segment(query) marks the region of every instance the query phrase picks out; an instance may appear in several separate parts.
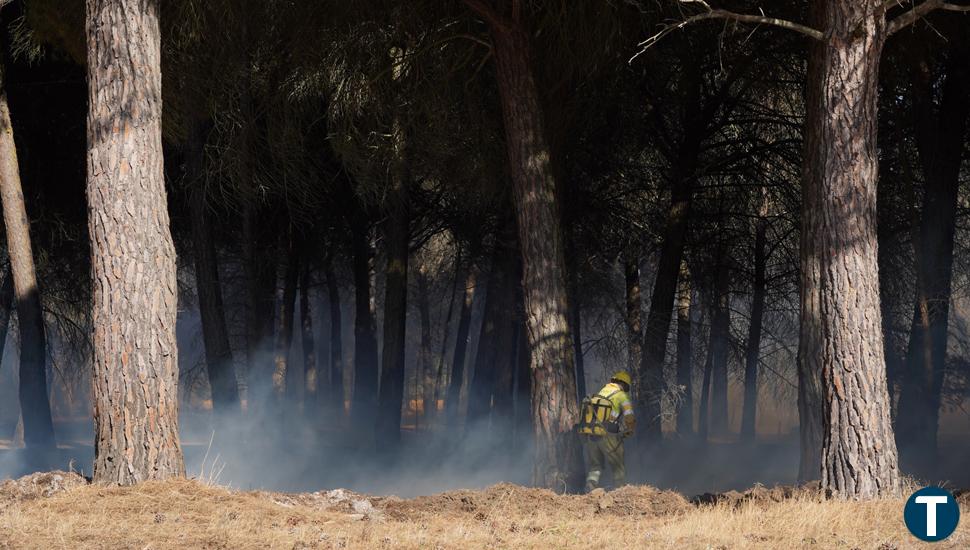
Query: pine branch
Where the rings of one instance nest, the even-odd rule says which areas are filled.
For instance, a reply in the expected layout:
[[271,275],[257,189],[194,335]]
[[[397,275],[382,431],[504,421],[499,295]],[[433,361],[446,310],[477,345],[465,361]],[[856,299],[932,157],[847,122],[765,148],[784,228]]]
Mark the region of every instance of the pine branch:
[[[938,10],[968,13],[970,10],[970,5],[961,5],[948,3],[943,0],[927,0],[889,21],[887,33],[891,35],[908,26],[914,23],[919,19],[932,12]],[[898,0],[889,0],[883,5],[888,9],[891,4],[899,4]]]
[[721,9],[714,9],[704,0],[678,0],[683,4],[700,4],[706,11],[686,18],[678,23],[664,26],[659,32],[638,44],[641,50],[629,60],[632,61],[670,33],[700,21],[716,19],[735,21],[737,22],[770,25],[795,31],[816,40],[824,40],[824,35],[821,31],[805,25],[783,19],[766,16],[763,12],[759,15],[743,14]]

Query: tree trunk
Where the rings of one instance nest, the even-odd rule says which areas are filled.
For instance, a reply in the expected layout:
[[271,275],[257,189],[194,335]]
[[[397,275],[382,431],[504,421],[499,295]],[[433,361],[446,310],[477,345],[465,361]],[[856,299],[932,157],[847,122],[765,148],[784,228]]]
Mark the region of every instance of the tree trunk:
[[304,371],[304,414],[309,418],[315,418],[319,408],[319,378],[309,294],[309,289],[311,281],[311,275],[308,258],[304,258],[301,268],[299,286],[300,298],[299,309],[301,324],[301,337]]
[[244,267],[246,279],[247,303],[245,323],[247,360],[246,369],[246,401],[248,410],[265,400],[272,361],[271,347],[273,343],[274,327],[276,281],[278,260],[276,253],[266,249],[278,249],[265,243],[265,234],[259,229],[265,222],[257,205],[248,203],[244,205],[242,220]]
[[432,418],[437,415],[438,407],[442,392],[445,392],[445,368],[449,337],[454,310],[454,305],[459,283],[465,281],[462,271],[462,254],[460,245],[455,254],[453,283],[449,297],[449,303],[444,325],[444,332],[442,337],[441,346],[437,359],[433,401],[431,409],[425,408],[426,421],[430,423]]
[[515,295],[514,283],[517,248],[510,243],[513,239],[510,231],[502,231],[496,241],[487,287],[483,318],[475,361],[475,367],[469,393],[468,409],[465,428],[466,437],[476,430],[486,429],[492,407],[493,396],[497,396],[498,372],[511,370],[505,365],[513,356],[509,349],[513,346]]
[[958,204],[959,178],[968,118],[970,90],[970,56],[965,38],[955,38],[951,45],[938,112],[933,106],[934,80],[929,68],[924,62],[914,69],[914,115],[916,142],[926,187],[916,250],[916,299],[896,427],[901,462],[907,468],[923,474],[931,470],[937,459],[937,437],[947,346],[949,306],[951,295],[954,239]]
[[518,340],[521,321],[521,258],[514,230],[510,236],[512,240],[509,256],[511,260],[507,283],[506,297],[508,301],[506,316],[504,322],[506,327],[497,345],[500,354],[496,357],[495,376],[492,392],[492,432],[496,439],[503,440],[514,437],[515,407],[516,364],[519,357]]
[[876,141],[879,60],[887,28],[878,0],[852,3],[832,0],[814,0],[813,12],[826,38],[812,44],[809,58],[803,179],[801,263],[802,297],[800,356],[803,371],[800,380],[821,375],[821,392],[802,401],[802,409],[822,403],[821,486],[843,498],[866,498],[899,494],[899,473],[886,382],[878,282],[875,185],[878,171]]
[[637,258],[625,255],[624,260],[626,319],[628,360],[627,367],[632,376],[636,379],[641,366],[643,338],[642,327],[642,305],[639,262]]
[[533,72],[529,35],[515,13],[508,25],[491,27],[499,92],[502,105],[507,150],[523,258],[526,321],[532,358],[532,404],[536,449],[533,482],[539,486],[560,489],[579,489],[584,475],[581,449],[573,428],[578,418],[574,353],[568,318],[566,274],[559,206],[556,200],[556,187],[549,144],[544,130],[539,95]]
[[393,131],[395,152],[394,173],[386,199],[386,218],[384,224],[384,238],[386,258],[383,342],[376,435],[379,448],[392,453],[400,446],[400,427],[404,392],[405,364],[409,245],[410,243],[408,190],[410,179],[405,151],[405,141],[400,123],[396,118]]
[[328,256],[324,265],[328,297],[330,320],[330,355],[329,360],[330,400],[334,412],[339,418],[345,414],[344,375],[343,363],[341,306],[339,288],[332,264],[332,258]]
[[716,316],[715,311],[715,300],[713,296],[707,296],[705,302],[708,312],[708,317],[712,319],[711,325],[709,329],[709,334],[707,351],[704,368],[698,415],[698,437],[700,441],[706,442],[709,434],[710,416],[711,387],[715,348],[713,343],[715,338],[715,332],[713,320]]
[[711,329],[710,354],[712,362],[711,367],[710,425],[710,429],[715,435],[722,436],[728,433],[728,425],[727,421],[728,411],[727,393],[728,379],[727,373],[730,337],[730,260],[726,247],[719,254],[715,286],[714,305]]
[[2,71],[0,66],[0,197],[2,204],[7,246],[17,308],[21,342],[19,399],[23,416],[25,445],[32,449],[52,449],[56,445],[47,391],[46,370],[47,353],[44,322],[29,232],[29,226],[19,172],[19,166]]
[[573,234],[572,230],[567,230],[567,264],[568,304],[569,318],[575,362],[577,398],[580,403],[586,396],[587,392],[584,357],[582,346],[582,296],[581,291],[579,254],[573,241]]
[[421,389],[421,407],[417,410],[416,421],[416,426],[420,426],[421,422],[429,418],[429,407],[431,407],[435,397],[435,384],[436,380],[432,347],[432,331],[428,269],[426,264],[422,262],[418,269],[417,280],[417,293],[420,329],[420,339],[417,366]]
[[295,237],[291,236],[289,241],[282,299],[279,305],[279,314],[274,366],[272,381],[273,387],[273,399],[276,412],[283,412],[285,405],[292,404],[292,397],[293,389],[287,387],[287,378],[291,355],[293,327],[300,262],[298,248],[295,243]]
[[693,399],[692,376],[692,351],[691,344],[692,340],[691,305],[691,284],[686,263],[684,263],[681,270],[680,283],[680,290],[678,294],[677,313],[677,383],[682,389],[684,396],[677,413],[676,422],[677,433],[684,437],[693,434]]
[[456,335],[456,340],[445,406],[446,422],[450,430],[457,430],[457,425],[460,395],[464,379],[465,360],[470,328],[472,309],[476,286],[476,273],[473,266],[468,266],[466,274],[464,296],[460,306],[459,319]]
[[639,435],[647,444],[656,444],[662,440],[662,398],[665,384],[663,370],[668,335],[672,318],[674,303],[687,232],[691,205],[691,194],[689,181],[682,181],[675,184],[667,217],[663,241],[644,336],[642,363],[639,370],[638,429]]
[[218,270],[218,261],[212,233],[206,214],[204,159],[205,131],[201,126],[192,129],[186,153],[185,172],[191,191],[188,197],[193,244],[196,286],[203,336],[207,371],[211,394],[213,412],[219,415],[239,411],[240,406],[237,383],[227,328]]
[[160,39],[157,2],[128,0],[86,0],[88,81],[89,89],[87,187],[93,287],[92,339],[94,364],[95,436],[94,482],[128,485],[142,481],[184,475],[184,464],[178,434],[178,375],[176,326],[177,304],[176,255],[169,226],[162,157]]
[[531,359],[524,309],[524,291],[517,284],[516,297],[516,333],[515,347],[516,353],[515,374],[516,378],[514,399],[515,407],[513,422],[513,447],[520,451],[531,445],[534,431],[531,404],[531,388],[532,380],[530,363]]
[[354,328],[355,338],[354,361],[354,375],[351,413],[355,429],[362,435],[369,432],[375,427],[378,384],[378,365],[376,331],[376,321],[371,306],[371,259],[373,251],[369,243],[367,223],[357,215],[351,220],[352,230],[353,274],[355,289],[355,315]]
[[9,323],[11,311],[15,305],[13,301],[14,297],[14,287],[13,278],[9,262],[4,269],[3,281],[0,285],[0,360],[2,360],[9,328]]
[[766,288],[766,264],[767,260],[766,237],[768,222],[763,211],[756,221],[755,233],[754,270],[753,292],[750,319],[749,334],[745,357],[745,388],[742,417],[741,438],[746,441],[754,441],[756,434],[755,426],[758,396],[758,380],[762,327],[764,312]]

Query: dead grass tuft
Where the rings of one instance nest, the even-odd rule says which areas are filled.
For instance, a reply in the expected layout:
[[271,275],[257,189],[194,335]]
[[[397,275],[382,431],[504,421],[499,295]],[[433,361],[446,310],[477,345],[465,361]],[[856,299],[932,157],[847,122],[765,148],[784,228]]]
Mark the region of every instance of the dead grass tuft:
[[[502,484],[480,491],[457,491],[407,500],[390,497],[369,497],[342,490],[302,494],[236,491],[191,480],[152,482],[129,488],[90,485],[78,476],[56,472],[4,483],[0,491],[0,548],[127,548],[150,549],[189,548],[229,549],[264,548],[404,548],[423,549],[636,547],[641,548],[719,548],[742,549],[822,548],[899,549],[920,547],[902,525],[902,498],[859,503],[827,500],[808,488],[756,488],[694,505],[676,493],[633,485],[611,492],[597,491],[588,495],[558,495],[549,491]],[[933,548],[970,548],[970,527],[965,522],[950,539]]]

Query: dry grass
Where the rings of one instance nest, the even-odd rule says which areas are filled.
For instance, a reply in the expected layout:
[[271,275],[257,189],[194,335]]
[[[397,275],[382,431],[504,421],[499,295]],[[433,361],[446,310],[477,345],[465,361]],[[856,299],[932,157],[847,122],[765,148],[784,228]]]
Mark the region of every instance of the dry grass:
[[[0,485],[0,548],[126,548],[149,549],[188,548],[410,548],[419,549],[530,548],[771,548],[850,548],[886,550],[925,547],[909,535],[902,522],[902,499],[861,503],[826,501],[806,492],[779,499],[778,494],[764,491],[749,499],[737,499],[713,505],[693,506],[675,494],[642,487],[629,487],[607,494],[560,496],[544,491],[502,484],[484,491],[464,491],[417,499],[371,498],[340,492],[294,495],[235,491],[186,479],[122,488],[60,482],[56,491],[30,489],[30,483]],[[965,522],[951,538],[933,548],[970,548],[970,526]]]

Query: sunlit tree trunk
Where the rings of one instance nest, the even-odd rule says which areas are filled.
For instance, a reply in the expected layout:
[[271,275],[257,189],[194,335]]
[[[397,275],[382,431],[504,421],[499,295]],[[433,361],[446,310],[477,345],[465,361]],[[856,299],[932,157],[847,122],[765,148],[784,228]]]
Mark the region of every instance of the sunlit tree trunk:
[[866,498],[899,494],[899,473],[887,391],[878,284],[876,209],[877,152],[876,147],[878,67],[887,29],[879,0],[849,2],[814,0],[813,18],[826,37],[810,45],[803,176],[801,261],[802,297],[800,356],[803,382],[806,377],[821,376],[821,394],[811,396],[803,405],[822,403],[821,486],[843,498]]
[[20,178],[18,159],[7,99],[3,70],[0,66],[0,198],[2,202],[6,239],[18,315],[18,322],[21,344],[19,397],[24,425],[24,443],[30,449],[50,449],[56,445],[47,391],[46,370],[47,349],[44,323],[29,230],[29,225]]
[[582,484],[583,470],[581,449],[573,428],[578,418],[578,410],[573,343],[568,320],[567,291],[562,229],[550,148],[544,129],[539,95],[533,71],[532,53],[529,35],[516,11],[504,26],[493,21],[491,28],[497,78],[502,107],[508,157],[523,260],[526,322],[531,352],[532,386],[532,407],[536,450],[533,480],[536,485],[562,490],[577,488]]
[[206,365],[211,394],[213,411],[217,413],[239,412],[238,387],[226,323],[225,312],[218,270],[218,261],[214,240],[207,216],[204,187],[204,162],[205,130],[200,126],[192,129],[185,155],[185,177],[190,180],[189,207],[196,285],[205,351]]
[[692,325],[691,321],[692,291],[690,278],[686,263],[682,264],[677,305],[677,368],[676,373],[677,383],[683,390],[683,399],[677,412],[676,421],[677,433],[684,437],[693,433],[693,397],[692,374]]
[[89,101],[88,123],[87,186],[93,287],[92,340],[94,369],[95,433],[94,481],[127,485],[146,480],[185,475],[178,433],[178,377],[176,327],[177,301],[176,255],[169,226],[163,168],[161,129],[161,100],[160,37],[157,2],[146,0],[86,0],[86,16]]
[[953,37],[938,109],[933,104],[935,82],[928,66],[924,62],[914,69],[913,98],[916,143],[925,183],[925,192],[916,250],[916,301],[900,396],[896,427],[901,463],[921,473],[928,472],[936,462],[941,394],[945,370],[949,308],[951,294],[954,239],[958,205],[961,163],[964,149],[970,99],[970,47],[965,37]]
[[764,312],[766,288],[766,268],[767,256],[766,237],[768,221],[763,212],[756,221],[754,251],[754,275],[749,332],[745,355],[745,387],[742,416],[741,435],[742,440],[753,441],[755,438],[755,429],[757,412],[758,390],[758,380],[762,327]]

